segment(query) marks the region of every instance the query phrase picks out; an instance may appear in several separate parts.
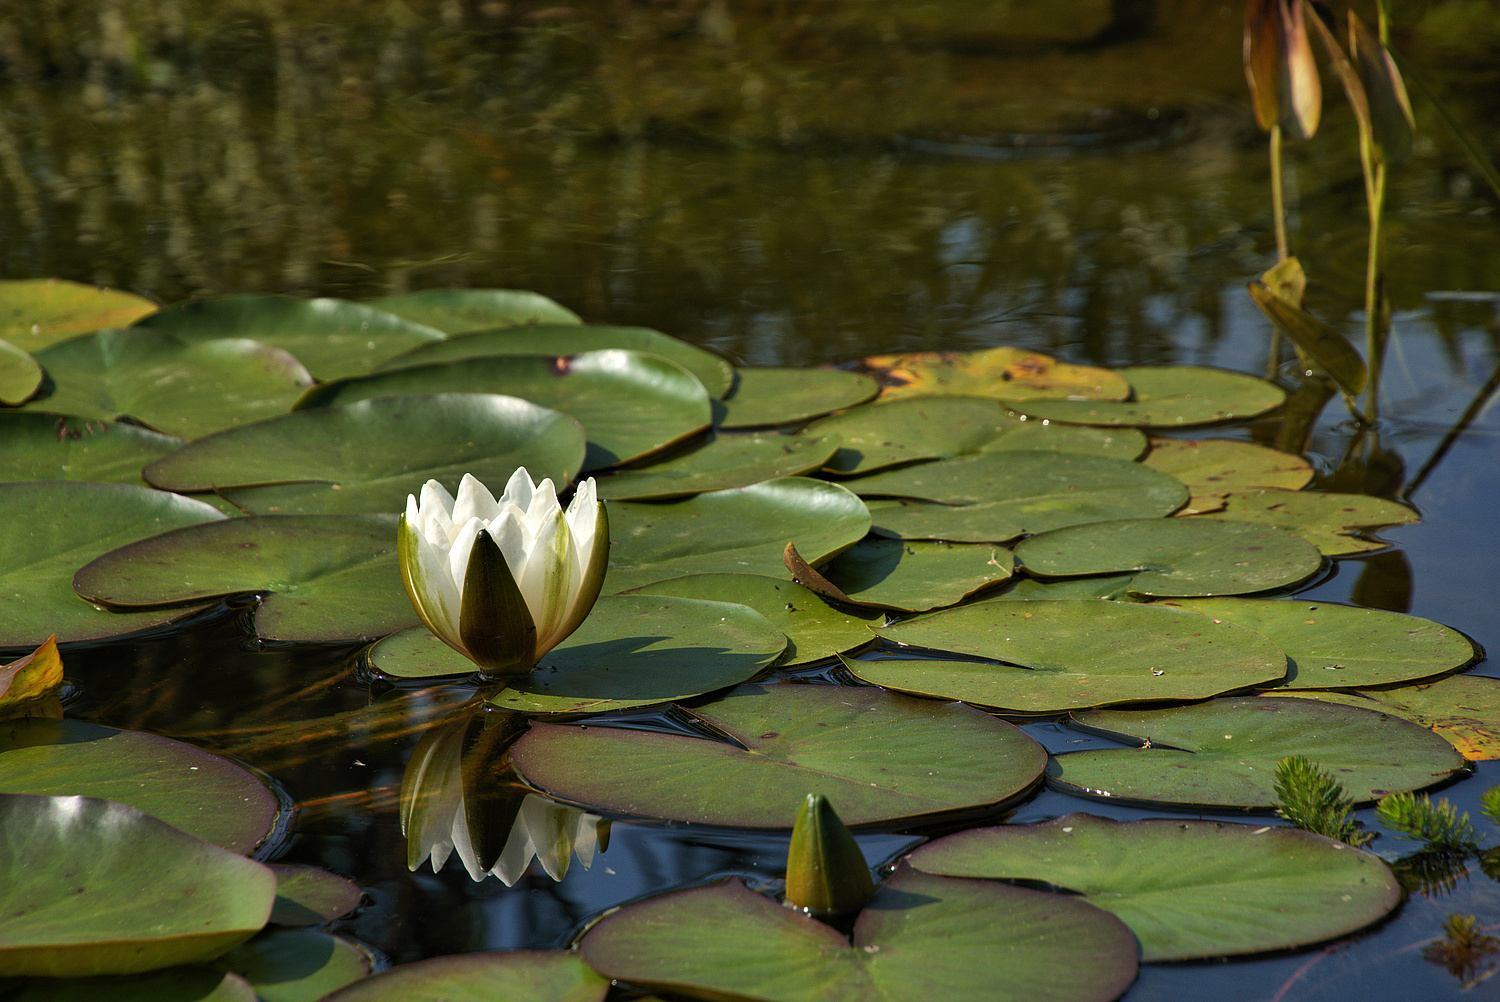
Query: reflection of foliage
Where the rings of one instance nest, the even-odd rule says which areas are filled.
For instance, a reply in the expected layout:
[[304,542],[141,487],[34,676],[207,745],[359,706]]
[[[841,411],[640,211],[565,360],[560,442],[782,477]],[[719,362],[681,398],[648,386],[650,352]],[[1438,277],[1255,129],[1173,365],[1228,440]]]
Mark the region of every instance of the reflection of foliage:
[[1278,813],[1299,828],[1358,847],[1366,846],[1374,837],[1373,833],[1363,833],[1361,824],[1352,818],[1352,800],[1345,797],[1342,785],[1303,756],[1291,756],[1278,761],[1276,773],[1275,789],[1279,802]]
[[1500,939],[1483,932],[1474,915],[1448,915],[1442,926],[1446,937],[1430,944],[1423,950],[1423,957],[1432,963],[1443,966],[1447,971],[1462,982],[1461,988],[1467,991],[1493,975],[1500,967],[1493,958],[1500,950]]
[[1403,888],[1409,893],[1420,894],[1427,897],[1435,897],[1452,893],[1457,887],[1461,879],[1467,875],[1468,853],[1442,849],[1420,851],[1397,861],[1392,867]]
[[1398,837],[1425,842],[1428,850],[1445,850],[1453,852],[1477,852],[1476,835],[1467,812],[1460,814],[1445,798],[1434,805],[1426,794],[1419,801],[1411,792],[1397,792],[1382,798],[1377,807],[1377,814],[1382,823],[1396,831]]

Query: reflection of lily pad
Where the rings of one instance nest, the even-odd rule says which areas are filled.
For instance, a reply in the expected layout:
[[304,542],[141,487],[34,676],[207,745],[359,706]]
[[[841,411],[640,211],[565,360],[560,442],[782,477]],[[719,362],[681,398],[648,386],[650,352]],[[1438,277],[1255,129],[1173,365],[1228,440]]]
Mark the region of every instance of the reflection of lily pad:
[[494,1002],[498,999],[523,999],[527,1002],[601,1002],[610,988],[609,981],[589,968],[574,954],[558,951],[512,951],[444,956],[393,967],[328,996],[325,1002],[443,1002]]
[[686,711],[723,740],[647,731],[534,723],[512,750],[513,763],[528,781],[562,799],[597,809],[686,822],[760,828],[788,827],[808,789],[822,790],[848,824],[865,824],[1008,801],[1029,788],[1045,764],[1045,752],[1019,729],[965,704],[918,700],[877,690],[835,686],[779,684],[743,686],[713,702]]
[[998,347],[969,353],[947,352],[928,352],[874,356],[862,360],[861,367],[882,383],[882,400],[921,394],[959,394],[1013,400],[1049,399],[1099,401],[1125,399],[1131,389],[1125,378],[1109,370],[1061,363],[1048,356],[1018,348]]
[[1303,458],[1249,442],[1225,439],[1194,440],[1176,439],[1157,439],[1152,442],[1150,452],[1142,461],[1147,465],[1182,480],[1188,486],[1192,496],[1183,513],[1192,514],[1222,509],[1224,496],[1234,491],[1273,488],[1297,491],[1312,479],[1312,467]]
[[1119,369],[1117,374],[1130,382],[1134,398],[1121,402],[1009,397],[1006,401],[1032,417],[1074,424],[1163,428],[1197,426],[1256,416],[1281,405],[1286,394],[1269,381],[1242,374],[1204,367],[1184,366],[1160,367],[1140,366]]
[[1119,996],[1137,975],[1137,943],[1123,922],[1077,898],[989,882],[936,877],[903,867],[884,882],[853,926],[852,943],[834,928],[752,892],[736,879],[647,899],[608,915],[591,929],[581,944],[583,959],[608,977],[705,998],[774,1000],[778,1002],[867,1002],[871,1000],[991,1000],[1005,1002],[1106,1002]]
[[679,497],[702,492],[741,487],[767,480],[817,471],[837,447],[838,439],[833,436],[818,438],[764,432],[735,434],[716,433],[691,451],[640,468],[617,471],[598,480],[598,495],[606,499],[637,500]]
[[1275,804],[1274,779],[1277,761],[1298,754],[1334,775],[1354,802],[1369,803],[1390,792],[1420,789],[1442,782],[1463,769],[1466,763],[1448,742],[1415,724],[1373,711],[1304,699],[1236,697],[1162,710],[1092,710],[1073,715],[1078,726],[1124,741],[1147,742],[1149,747],[1071,752],[1055,756],[1047,768],[1049,783],[1071,794],[1124,801],[1269,810]]
[[822,569],[822,574],[853,602],[903,611],[921,611],[954,604],[976,592],[1009,579],[1013,565],[1011,552],[1000,546],[877,539],[861,541],[837,556]]
[[1276,695],[1295,696],[1365,708],[1393,715],[1428,728],[1454,745],[1468,760],[1500,760],[1500,690],[1500,679],[1471,675],[1456,675],[1430,683],[1351,693],[1320,691],[1278,691]]
[[1221,509],[1199,517],[1279,526],[1292,530],[1315,544],[1326,556],[1342,555],[1383,548],[1389,544],[1382,540],[1362,538],[1354,533],[1360,530],[1418,522],[1420,517],[1413,509],[1389,500],[1365,495],[1268,489],[1227,494]]
[[576,314],[547,297],[531,291],[500,289],[454,289],[434,288],[372,300],[365,304],[417,323],[452,334],[511,325],[576,324],[581,322]]
[[801,421],[868,401],[880,390],[870,378],[861,374],[823,369],[741,368],[736,370],[735,386],[724,402],[726,414],[718,423],[723,428],[738,428],[784,424]]
[[1287,949],[1344,935],[1380,919],[1401,901],[1401,887],[1388,867],[1375,856],[1300,830],[1192,820],[1147,820],[1124,823],[1076,812],[1044,824],[975,829],[942,838],[917,849],[908,860],[917,869],[947,876],[1041,881],[1084,895],[1084,899],[1121,917],[1140,940],[1143,961],[1183,960]]
[[35,352],[56,342],[101,329],[124,327],[155,311],[157,306],[148,300],[127,292],[53,278],[0,281],[0,336],[23,350]]

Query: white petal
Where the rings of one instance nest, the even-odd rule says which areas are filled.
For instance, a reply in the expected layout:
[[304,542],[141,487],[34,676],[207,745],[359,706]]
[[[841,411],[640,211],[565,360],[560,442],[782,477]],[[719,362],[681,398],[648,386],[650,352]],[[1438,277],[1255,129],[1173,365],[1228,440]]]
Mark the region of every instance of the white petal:
[[507,507],[489,526],[490,533],[505,558],[513,578],[519,583],[521,575],[525,567],[531,541],[524,525],[524,517],[512,507]]
[[485,528],[484,523],[476,518],[470,518],[460,529],[447,558],[448,572],[461,601],[463,587],[471,551],[478,532]]
[[537,534],[517,581],[537,629],[537,649],[539,656],[562,639],[556,635],[565,619],[569,601],[576,587],[570,544],[571,540],[562,511],[554,505],[549,516],[537,528]]
[[444,543],[451,542],[455,532],[451,515],[454,502],[453,497],[435,480],[428,480],[422,489],[418,501],[418,518],[415,523],[422,535],[436,543],[440,538]]
[[533,533],[537,532],[542,524],[555,512],[561,511],[554,485],[550,478],[545,478],[537,487],[526,512],[526,520]]
[[459,615],[461,608],[461,588],[453,580],[444,546],[439,546],[406,523],[402,531],[407,533],[411,552],[415,554],[415,565],[404,569],[410,577],[411,597],[419,615],[427,626],[446,643],[459,648]]
[[499,506],[492,494],[478,479],[466,473],[461,481],[458,493],[454,502],[452,516],[454,523],[460,525],[472,518],[478,518],[487,523],[498,514]]
[[523,510],[529,506],[535,487],[525,467],[520,467],[511,476],[499,500],[500,507],[504,507],[507,503],[515,505]]

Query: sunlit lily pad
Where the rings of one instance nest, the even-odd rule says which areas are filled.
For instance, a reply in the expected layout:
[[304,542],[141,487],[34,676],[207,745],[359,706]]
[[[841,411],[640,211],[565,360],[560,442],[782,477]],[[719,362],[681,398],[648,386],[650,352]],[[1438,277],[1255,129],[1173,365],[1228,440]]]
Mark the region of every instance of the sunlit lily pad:
[[88,600],[119,609],[204,601],[243,593],[264,592],[255,616],[256,633],[263,640],[331,642],[384,635],[415,625],[418,620],[404,591],[396,561],[396,515],[288,515],[235,518],[170,532],[107,553],[81,568],[74,579],[74,588]]
[[1232,492],[1266,488],[1300,490],[1312,479],[1312,467],[1303,458],[1248,442],[1226,439],[1195,440],[1175,439],[1156,439],[1151,444],[1151,452],[1142,460],[1146,465],[1180,479],[1190,488],[1191,498],[1181,514],[1194,514],[1222,509],[1224,496]]
[[20,404],[33,395],[42,384],[43,376],[41,368],[31,354],[0,338],[0,405],[13,406]]
[[275,797],[255,774],[220,756],[185,743],[142,732],[123,730],[78,720],[30,719],[8,721],[0,736],[0,789],[7,793],[46,795],[81,795],[122,802],[219,847],[245,855],[252,851],[271,833],[280,811]]
[[269,344],[243,339],[226,338],[191,340],[146,327],[103,331],[57,344],[38,353],[37,360],[47,371],[50,387],[28,401],[25,408],[106,420],[127,416],[168,435],[191,438],[285,412],[313,381],[305,368],[290,354]]
[[1326,556],[1342,555],[1383,548],[1389,544],[1377,538],[1363,538],[1356,532],[1372,528],[1415,523],[1421,518],[1413,509],[1393,501],[1366,495],[1268,489],[1233,493],[1225,496],[1222,510],[1199,516],[1286,527],[1317,545]]
[[531,291],[502,289],[428,289],[368,301],[367,305],[450,334],[514,325],[552,325],[581,323],[578,315],[547,297]]
[[954,604],[976,592],[1009,579],[1013,565],[1011,552],[993,545],[875,539],[862,541],[840,554],[820,570],[852,602],[903,611],[921,611]]
[[710,426],[710,399],[702,384],[682,367],[653,355],[613,348],[566,357],[538,356],[495,356],[402,368],[361,378],[334,381],[310,391],[296,404],[297,409],[346,404],[379,396],[451,392],[494,393],[519,397],[575,417],[584,428],[589,442],[584,470],[593,470],[623,463],[667,447]]
[[582,324],[575,321],[566,323],[530,323],[494,329],[478,330],[442,341],[425,344],[383,363],[375,371],[380,371],[476,357],[526,355],[566,356],[603,349],[628,349],[658,356],[675,363],[698,378],[713,398],[719,398],[728,393],[734,381],[734,368],[720,357],[689,343],[648,328]]
[[421,343],[442,339],[444,332],[368,305],[330,298],[303,299],[277,295],[250,295],[223,296],[173,305],[142,319],[135,327],[147,327],[193,341],[222,338],[247,338],[273,345],[290,353],[320,380],[329,380],[368,372],[377,363]]
[[1500,759],[1500,683],[1500,679],[1473,675],[1457,675],[1429,683],[1353,693],[1296,690],[1278,691],[1277,695],[1302,697],[1370,709],[1402,718],[1428,728],[1451,743],[1466,758],[1473,761]]
[[785,573],[782,557],[787,542],[793,542],[808,562],[819,564],[865,536],[871,519],[861,500],[842,487],[817,480],[793,477],[666,502],[610,502],[609,509],[612,545],[606,591],[621,591],[672,577],[709,572],[753,573],[779,577]]
[[882,384],[882,400],[920,394],[960,394],[1012,400],[1043,399],[1101,401],[1126,399],[1131,388],[1125,377],[1106,369],[1060,363],[1048,356],[1018,348],[998,347],[969,353],[931,352],[874,356],[864,359],[860,366]]
[[12,975],[79,976],[138,972],[212,958],[258,931],[267,920],[275,893],[275,877],[267,867],[188,835],[164,822],[125,805],[90,797],[45,797],[0,794],[0,969]]
[[842,446],[827,465],[829,471],[842,474],[867,473],[886,466],[910,461],[954,456],[976,451],[1006,429],[1020,425],[997,401],[973,396],[939,395],[917,397],[857,408],[813,422],[801,433],[816,436],[835,434],[842,438]]
[[274,863],[271,867],[277,878],[277,892],[270,919],[271,924],[287,926],[317,925],[344,917],[359,905],[362,893],[358,885],[333,873],[313,867]]
[[141,470],[147,464],[181,446],[182,440],[135,425],[29,411],[4,411],[0,413],[0,438],[6,445],[0,452],[0,481],[71,480],[143,485]]
[[373,964],[368,952],[350,940],[320,930],[306,929],[278,929],[265,932],[226,953],[214,962],[214,966],[238,974],[251,984],[261,1002],[316,1002],[331,992],[362,979],[370,974]]
[[943,540],[962,543],[1003,542],[1025,534],[1024,522],[1008,502],[953,505],[909,499],[887,499],[866,501],[872,520],[871,531],[879,536],[895,539],[918,540]]
[[702,998],[765,1000],[773,1002],[931,1002],[1106,1002],[1119,996],[1137,975],[1137,943],[1119,919],[1074,897],[1031,890],[1000,883],[938,877],[903,867],[883,883],[854,925],[851,942],[833,928],[751,891],[736,879],[654,897],[609,914],[589,931],[580,945],[585,962],[609,977]]
[[986,597],[985,601],[1105,599],[1115,601],[1139,601],[1128,594],[1132,575],[1118,574],[1047,580],[1025,577],[1014,578],[1012,585],[993,597]]
[[554,796],[595,809],[686,822],[756,828],[788,828],[808,789],[824,792],[848,825],[866,824],[1008,801],[1030,788],[1045,763],[1045,751],[1017,728],[964,704],[919,700],[874,689],[784,684],[743,686],[717,700],[687,711],[723,740],[647,731],[535,723],[512,749],[513,763],[526,779]]
[[1371,854],[1298,829],[1191,820],[1145,820],[1126,823],[1076,812],[1047,823],[975,829],[945,837],[918,848],[907,860],[918,870],[955,877],[1042,881],[1076,893],[1123,919],[1140,940],[1143,962],[1175,961],[1288,949],[1345,935],[1382,918],[1399,904],[1403,891],[1388,866]]
[[1161,597],[1198,597],[1246,594],[1294,585],[1317,573],[1323,559],[1317,548],[1289,529],[1193,517],[1189,519],[1132,519],[1071,526],[1036,535],[1015,545],[1016,561],[1030,573],[1045,577],[1092,575],[1136,571],[1129,590],[1132,594]]
[[740,368],[736,370],[734,386],[724,402],[726,413],[717,423],[724,428],[738,428],[784,424],[801,421],[865,402],[875,397],[880,388],[873,380],[863,374],[826,369]]
[[757,482],[817,471],[839,446],[836,435],[819,438],[786,435],[775,432],[730,434],[715,433],[701,445],[683,454],[639,468],[618,471],[598,481],[598,495],[607,499],[636,500],[680,497],[701,492],[748,486]]
[[1283,391],[1270,382],[1252,376],[1205,367],[1183,366],[1162,367],[1138,366],[1120,369],[1117,374],[1127,380],[1135,393],[1131,400],[1122,402],[1008,397],[1007,403],[1033,417],[1074,424],[1163,428],[1197,426],[1253,417],[1278,407],[1286,398]]
[[203,503],[180,496],[129,485],[52,482],[3,484],[0,488],[0,522],[13,529],[0,536],[0,593],[7,597],[0,605],[0,646],[37,646],[55,633],[63,643],[123,635],[166,623],[185,614],[181,608],[124,616],[102,611],[79,599],[71,587],[76,569],[103,553],[168,529],[224,519],[220,512]]
[[989,664],[965,661],[846,661],[850,669],[868,682],[907,691],[1025,712],[1050,712],[1131,701],[1199,699],[1250,686],[1274,684],[1284,676],[1287,661],[1278,647],[1257,633],[1229,624],[1204,623],[1200,618],[1158,607],[1119,602],[1041,601],[985,602],[931,614],[875,630],[887,639],[912,646],[945,650],[1005,663]]
[[821,660],[868,645],[873,639],[868,626],[882,621],[885,613],[853,606],[836,608],[815,593],[794,582],[757,574],[705,573],[663,580],[639,589],[639,594],[675,596],[745,604],[765,616],[789,640],[786,655],[779,666],[789,667]]
[[[561,488],[569,485],[582,464],[585,449],[583,429],[572,418],[516,398],[484,394],[439,394],[426,396],[384,397],[337,407],[304,410],[199,439],[145,468],[144,477],[159,488],[183,492],[217,490],[255,513],[321,513],[401,512],[407,498],[432,477],[455,493],[465,472],[499,488],[522,465],[536,481],[549,477]],[[280,490],[280,485],[298,485],[295,491]]]
[[35,352],[59,341],[106,328],[125,327],[158,308],[151,301],[127,292],[52,278],[0,281],[0,337],[25,351]]
[[1123,801],[1266,810],[1277,804],[1274,785],[1276,763],[1284,757],[1300,755],[1333,774],[1354,801],[1367,804],[1390,792],[1420,789],[1442,782],[1466,767],[1463,757],[1446,741],[1418,725],[1374,711],[1304,699],[1233,696],[1182,707],[1154,710],[1090,710],[1073,715],[1076,725],[1138,746],[1129,748],[1070,752],[1054,756],[1047,768],[1049,784],[1072,794]]
[[564,952],[515,951],[502,953],[472,953],[440,957],[393,967],[328,996],[327,1002],[493,1002],[497,999],[524,999],[528,1002],[602,1002],[610,983],[582,962],[578,955]]
[[1480,656],[1473,643],[1460,633],[1433,621],[1389,611],[1291,599],[1281,601],[1226,598],[1180,600],[1171,605],[1221,621],[1240,625],[1268,637],[1287,653],[1289,669],[1286,685],[1297,688],[1343,688],[1383,685],[1431,677],[1468,665]]

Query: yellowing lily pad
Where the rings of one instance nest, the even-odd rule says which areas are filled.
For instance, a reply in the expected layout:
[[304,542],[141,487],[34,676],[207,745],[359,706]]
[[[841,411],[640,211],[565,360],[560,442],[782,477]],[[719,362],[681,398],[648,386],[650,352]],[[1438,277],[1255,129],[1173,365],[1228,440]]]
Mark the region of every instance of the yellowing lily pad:
[[736,370],[734,387],[724,401],[725,414],[715,422],[722,428],[739,428],[785,424],[801,421],[866,402],[876,396],[880,386],[863,374],[826,369],[740,368]]
[[1142,461],[1148,466],[1175,477],[1188,486],[1192,498],[1179,514],[1195,514],[1223,509],[1224,497],[1232,492],[1264,488],[1298,491],[1312,479],[1312,468],[1303,458],[1248,442],[1226,439],[1195,440],[1177,439],[1157,439],[1151,442],[1151,451]]
[[155,303],[131,293],[58,279],[0,280],[0,337],[25,351],[35,352],[57,342],[105,328],[124,327],[157,310]]
[[1353,693],[1292,690],[1278,691],[1277,695],[1293,696],[1377,710],[1424,726],[1447,740],[1466,758],[1473,761],[1500,759],[1500,682],[1498,678],[1460,674],[1429,683]]
[[1380,539],[1359,535],[1362,530],[1417,522],[1421,517],[1412,509],[1393,501],[1366,495],[1265,489],[1227,494],[1222,509],[1199,517],[1286,527],[1314,543],[1325,555],[1336,556],[1384,548],[1390,544]]
[[979,396],[1011,401],[1041,399],[1092,401],[1125,400],[1131,388],[1127,379],[1109,370],[1061,363],[1048,356],[1018,348],[998,347],[970,353],[932,352],[871,356],[861,361],[861,368],[880,381],[882,400],[922,394],[953,394]]
[[1133,395],[1128,401],[1043,399],[1015,396],[1006,399],[1014,408],[1036,418],[1075,424],[1161,428],[1189,427],[1254,417],[1280,406],[1286,397],[1283,391],[1267,380],[1217,369],[1188,366],[1158,367],[1140,366],[1121,369],[1117,373],[1131,384]]

